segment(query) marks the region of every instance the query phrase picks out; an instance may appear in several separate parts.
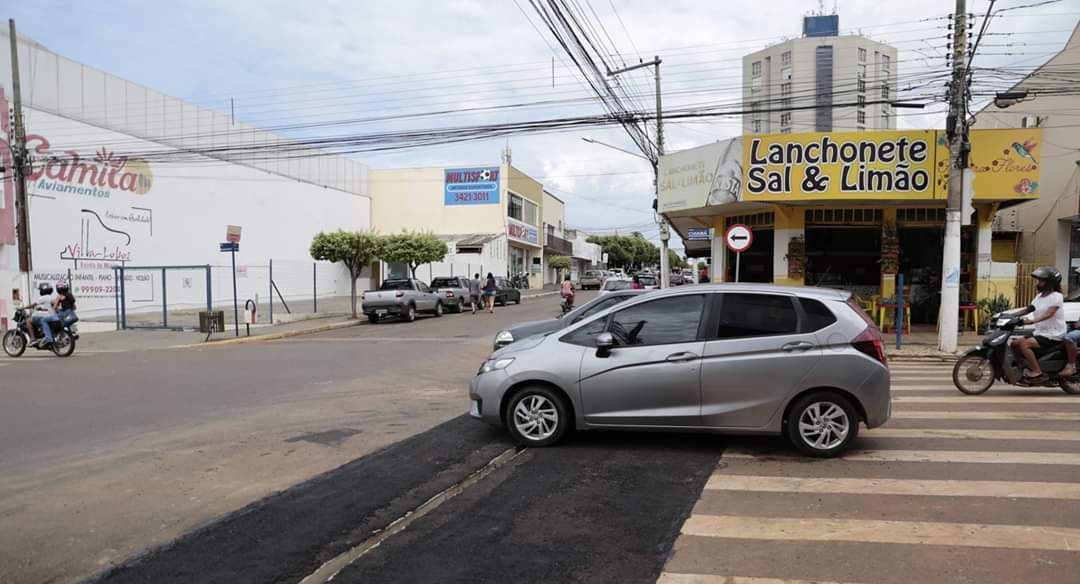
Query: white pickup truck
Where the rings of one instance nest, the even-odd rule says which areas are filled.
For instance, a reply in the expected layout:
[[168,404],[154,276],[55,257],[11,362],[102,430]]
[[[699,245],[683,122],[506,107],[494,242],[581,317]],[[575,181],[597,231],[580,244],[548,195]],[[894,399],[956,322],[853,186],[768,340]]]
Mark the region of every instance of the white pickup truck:
[[429,313],[436,317],[441,317],[444,309],[441,297],[421,281],[412,279],[385,280],[378,290],[364,292],[361,297],[363,312],[373,324],[386,317],[396,316],[408,322],[414,321],[418,313]]

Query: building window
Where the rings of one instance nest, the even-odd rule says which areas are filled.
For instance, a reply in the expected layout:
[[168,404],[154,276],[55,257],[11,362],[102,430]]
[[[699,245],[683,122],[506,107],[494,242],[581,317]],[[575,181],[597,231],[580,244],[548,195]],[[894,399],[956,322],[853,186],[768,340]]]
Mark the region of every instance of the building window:
[[833,122],[834,62],[833,45],[820,45],[815,48],[815,87],[816,92],[815,101],[815,130],[819,132],[829,132],[833,130]]
[[788,127],[791,125],[792,115],[790,112],[783,112],[780,117],[780,123],[782,127]]
[[890,56],[883,54],[881,57],[881,70],[887,72],[889,71],[890,67]]
[[790,95],[792,91],[792,82],[783,82],[780,87],[782,96]]
[[521,197],[511,194],[509,198],[508,207],[508,216],[519,221],[523,219],[523,201]]
[[857,104],[859,108],[864,108],[866,105],[866,96],[862,94],[861,94],[857,96]]
[[865,93],[866,89],[866,84],[865,79],[858,79],[857,84],[857,89],[859,93]]
[[781,109],[790,110],[792,107],[792,100],[790,99],[783,99],[781,102]]
[[751,82],[751,95],[756,95],[762,92],[762,77],[754,77]]
[[857,122],[860,126],[864,126],[866,122],[866,112],[861,110],[857,111]]
[[781,81],[790,81],[792,78],[792,66],[784,66],[781,70]]
[[866,78],[867,68],[865,63],[859,63],[857,66],[857,78],[862,80]]
[[889,86],[887,82],[883,82],[881,86],[881,99],[885,100],[889,100]]
[[538,206],[534,203],[532,201],[524,200],[523,215],[522,221],[531,225],[538,225]]
[[858,62],[862,63],[866,61],[867,53],[866,49],[864,48],[858,48]]
[[791,59],[792,55],[791,51],[787,51],[781,54],[782,65],[791,65]]
[[758,119],[752,120],[752,133],[762,133],[762,120]]
[[752,77],[761,77],[762,63],[761,61],[756,61],[752,63],[751,69],[751,73]]
[[881,128],[890,128],[890,113],[887,109],[883,108],[881,114]]

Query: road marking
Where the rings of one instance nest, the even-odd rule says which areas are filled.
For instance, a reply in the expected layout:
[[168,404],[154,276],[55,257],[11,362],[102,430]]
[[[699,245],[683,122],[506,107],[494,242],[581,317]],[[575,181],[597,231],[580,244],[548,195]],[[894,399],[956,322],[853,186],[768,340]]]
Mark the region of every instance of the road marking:
[[1031,440],[1045,440],[1080,441],[1080,431],[999,430],[995,429],[932,429],[883,428],[868,431],[862,436],[872,438],[943,438],[976,439]]
[[1080,421],[1080,413],[1075,414],[1056,412],[1004,412],[982,411],[945,411],[935,410],[931,411],[907,410],[893,411],[892,418],[898,419],[965,419],[988,420],[1030,420],[1067,421]]
[[[1008,452],[909,450],[860,450],[847,453],[839,461],[909,462],[1003,464],[1028,464],[1080,466],[1080,453],[1032,452]],[[790,454],[762,452],[758,453],[741,450],[734,450],[723,454],[722,459],[761,459],[798,461],[805,462],[805,457]]]
[[1025,396],[994,396],[988,397],[978,396],[956,397],[944,397],[900,396],[892,398],[894,402],[903,403],[965,403],[969,404],[982,403],[995,403],[999,404],[1008,403],[1018,404],[1055,403],[1070,403],[1080,405],[1080,397],[1053,397],[1033,395],[1029,397]]
[[730,475],[717,473],[711,476],[705,486],[706,490],[775,492],[780,493],[851,494],[927,496],[958,496],[1080,500],[1080,484],[1072,483],[946,480],[866,479],[844,478],[807,478],[772,476]]
[[744,577],[734,576],[723,576],[699,574],[673,573],[663,572],[656,584],[856,584],[851,582],[844,583],[833,581],[809,580],[789,580],[769,578]]
[[1056,551],[1072,551],[1080,549],[1080,529],[1072,528],[956,523],[873,520],[852,520],[821,518],[783,518],[703,515],[691,515],[682,528],[682,534],[705,537],[772,540],[832,541],[1024,549]]

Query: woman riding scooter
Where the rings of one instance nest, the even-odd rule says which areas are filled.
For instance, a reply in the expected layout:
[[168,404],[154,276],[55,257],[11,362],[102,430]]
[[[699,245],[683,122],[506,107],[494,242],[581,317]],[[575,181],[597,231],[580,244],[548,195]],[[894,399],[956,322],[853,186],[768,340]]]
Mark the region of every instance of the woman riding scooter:
[[[1067,331],[1061,284],[1062,277],[1059,271],[1052,267],[1040,267],[1032,272],[1031,276],[1036,279],[1038,293],[1029,306],[1010,312],[1015,316],[1022,316],[1032,314],[1031,318],[1025,319],[1025,323],[1034,325],[1034,337],[1014,337],[1009,341],[1014,352],[1022,357],[1028,366],[1022,381],[1027,384],[1038,384],[1046,381],[1047,377],[1042,371],[1035,353],[1036,349],[1044,352],[1056,347],[1062,343]],[[1058,375],[1068,377],[1075,373],[1069,366]]]

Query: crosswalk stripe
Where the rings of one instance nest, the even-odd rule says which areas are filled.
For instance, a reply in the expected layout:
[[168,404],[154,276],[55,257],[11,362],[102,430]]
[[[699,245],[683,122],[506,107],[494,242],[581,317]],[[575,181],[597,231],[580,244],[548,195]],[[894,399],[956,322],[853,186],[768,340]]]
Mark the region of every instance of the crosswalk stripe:
[[893,398],[893,402],[904,403],[966,403],[970,404],[981,403],[995,403],[999,404],[1006,403],[1023,404],[1062,403],[1080,404],[1080,397],[1052,397],[1040,395],[1030,396],[968,396],[946,397],[898,396]]
[[704,515],[691,515],[684,524],[682,533],[695,536],[722,538],[773,540],[834,541],[1024,549],[1056,551],[1071,551],[1080,549],[1080,529],[1073,528],[880,520],[856,520],[821,518],[784,518]]
[[812,580],[791,580],[768,578],[729,576],[722,576],[703,574],[671,573],[663,572],[656,584],[855,584],[850,582],[844,583],[832,581]]
[[892,412],[892,418],[897,419],[957,419],[980,420],[1036,420],[1059,421],[1080,421],[1080,413],[1044,412],[1005,412],[983,411],[940,411],[902,410]]
[[[845,454],[841,460],[849,461],[902,462],[961,463],[992,464],[1024,464],[1080,466],[1080,453],[1038,452],[1009,452],[910,450],[879,450],[857,450]],[[804,457],[790,454],[772,453],[758,453],[742,450],[724,451],[723,459],[758,459],[762,456],[766,456],[771,460],[805,461]]]
[[973,439],[1033,440],[1080,441],[1080,431],[1026,430],[970,429],[925,429],[891,428],[887,427],[868,431],[861,436],[871,438],[948,438]]
[[957,496],[1080,500],[1080,484],[1040,482],[961,480],[930,480],[834,478],[806,478],[773,476],[731,475],[718,473],[711,476],[705,486],[705,490],[750,491],[787,493],[842,494],[896,495],[915,496]]

